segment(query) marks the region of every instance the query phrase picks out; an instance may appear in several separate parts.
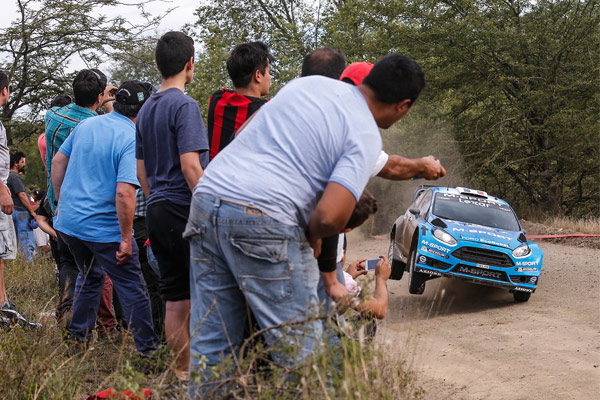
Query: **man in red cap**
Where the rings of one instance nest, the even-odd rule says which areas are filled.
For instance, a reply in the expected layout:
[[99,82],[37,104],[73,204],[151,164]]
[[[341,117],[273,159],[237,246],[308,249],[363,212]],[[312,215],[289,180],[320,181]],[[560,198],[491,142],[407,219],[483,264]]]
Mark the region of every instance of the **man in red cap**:
[[[389,155],[382,150],[380,154],[373,172],[373,176],[377,176],[385,179],[394,180],[404,180],[414,178],[422,178],[432,180],[445,176],[446,171],[439,161],[435,159],[432,155],[425,157],[414,159],[405,158],[399,155]],[[339,79],[347,83],[357,86],[361,85],[363,80],[372,70],[374,64],[367,62],[356,62],[345,68]]]

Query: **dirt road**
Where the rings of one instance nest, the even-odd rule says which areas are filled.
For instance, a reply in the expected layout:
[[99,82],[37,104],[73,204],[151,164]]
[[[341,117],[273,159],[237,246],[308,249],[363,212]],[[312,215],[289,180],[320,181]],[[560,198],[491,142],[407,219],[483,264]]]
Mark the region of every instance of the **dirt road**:
[[[545,253],[540,284],[528,303],[515,303],[509,291],[443,278],[428,282],[425,293],[421,296],[408,294],[406,275],[401,281],[389,281],[390,301],[388,316],[379,326],[377,341],[384,345],[387,353],[408,361],[408,365],[418,372],[420,383],[426,391],[425,399],[600,399],[600,249],[552,244],[538,241]],[[349,237],[348,262],[360,258],[373,258],[387,253],[388,240],[365,239],[360,233],[354,233]]]

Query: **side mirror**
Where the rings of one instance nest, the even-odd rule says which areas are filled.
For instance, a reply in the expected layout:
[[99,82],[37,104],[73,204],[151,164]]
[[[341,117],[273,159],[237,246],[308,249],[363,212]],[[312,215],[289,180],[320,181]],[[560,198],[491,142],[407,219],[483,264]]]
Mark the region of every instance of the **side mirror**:
[[419,216],[420,214],[420,210],[416,208],[411,208],[410,207],[409,212],[415,216]]

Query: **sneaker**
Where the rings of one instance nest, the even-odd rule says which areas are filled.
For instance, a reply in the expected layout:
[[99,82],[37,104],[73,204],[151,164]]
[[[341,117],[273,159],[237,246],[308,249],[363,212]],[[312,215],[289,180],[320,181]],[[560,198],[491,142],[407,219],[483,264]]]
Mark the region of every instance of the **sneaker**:
[[33,328],[37,328],[42,326],[41,324],[37,323],[30,322],[22,315],[16,310],[14,304],[9,300],[7,300],[0,311],[0,315],[5,318],[9,319],[12,324],[16,323],[24,327]]
[[16,310],[14,305],[10,299],[7,299],[5,303],[3,304],[2,309],[3,310]]

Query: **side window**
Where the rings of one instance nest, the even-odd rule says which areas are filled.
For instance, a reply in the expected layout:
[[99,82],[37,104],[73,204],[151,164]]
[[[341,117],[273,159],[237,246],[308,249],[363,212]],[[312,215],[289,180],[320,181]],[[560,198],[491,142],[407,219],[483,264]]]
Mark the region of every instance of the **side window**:
[[411,208],[419,208],[422,201],[424,197],[426,190],[423,189],[418,193],[416,195],[411,206]]
[[430,190],[425,193],[425,194],[422,198],[418,207],[420,211],[420,217],[425,218],[430,206],[432,198],[432,191]]

